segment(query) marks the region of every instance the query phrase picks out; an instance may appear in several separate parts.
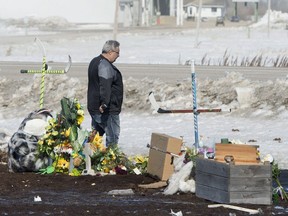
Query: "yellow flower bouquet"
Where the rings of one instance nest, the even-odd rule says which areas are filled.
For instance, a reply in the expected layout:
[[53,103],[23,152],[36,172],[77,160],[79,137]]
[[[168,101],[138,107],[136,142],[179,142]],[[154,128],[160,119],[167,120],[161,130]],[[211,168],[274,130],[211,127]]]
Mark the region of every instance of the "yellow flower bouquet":
[[[62,110],[56,117],[49,120],[49,124],[46,128],[46,132],[44,136],[38,141],[38,149],[39,155],[48,157],[54,160],[53,166],[57,172],[68,172],[67,164],[69,167],[70,157],[74,154],[82,151],[82,145],[85,140],[87,136],[88,131],[81,130],[81,124],[84,119],[84,112],[82,107],[77,99],[73,99],[63,98],[61,101],[61,106]],[[58,166],[59,162],[61,162],[61,164],[65,164],[65,166]]]

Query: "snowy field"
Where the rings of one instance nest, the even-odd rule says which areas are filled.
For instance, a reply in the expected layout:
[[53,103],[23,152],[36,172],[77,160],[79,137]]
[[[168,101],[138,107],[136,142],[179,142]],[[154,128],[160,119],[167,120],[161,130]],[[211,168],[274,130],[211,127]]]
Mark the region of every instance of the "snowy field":
[[[226,138],[237,143],[244,143],[258,145],[261,155],[272,154],[281,169],[288,169],[288,139],[287,130],[288,110],[288,81],[279,79],[264,82],[260,82],[248,80],[240,74],[236,74],[232,71],[227,71],[227,76],[216,81],[206,80],[198,80],[197,87],[199,92],[197,100],[200,107],[232,108],[234,112],[217,114],[213,113],[199,115],[199,133],[201,137],[201,143],[212,146],[214,142],[220,142],[221,138]],[[211,65],[221,63],[225,52],[231,57],[242,59],[246,56],[250,59],[261,54],[268,59],[266,66],[271,68],[271,62],[279,56],[288,56],[288,32],[285,28],[288,18],[287,14],[273,12],[271,19],[271,30],[267,32],[267,17],[255,24],[249,26],[231,27],[204,28],[200,30],[199,40],[196,45],[196,29],[162,29],[158,31],[120,31],[117,37],[121,44],[121,53],[117,63],[172,64],[183,64],[188,60],[194,59],[196,64],[201,64],[204,55]],[[149,154],[146,146],[150,141],[151,133],[156,132],[163,133],[177,137],[183,136],[185,145],[192,147],[194,141],[193,114],[178,114],[168,115],[154,114],[147,99],[148,92],[152,89],[161,96],[161,106],[172,108],[191,108],[191,82],[187,76],[188,81],[176,86],[167,84],[160,80],[125,80],[126,98],[124,110],[121,115],[121,127],[120,146],[124,152],[130,155],[141,154]],[[101,31],[94,33],[74,34],[70,37],[68,32],[59,34],[59,31],[40,31],[36,25],[24,26],[12,24],[10,20],[1,20],[0,25],[0,61],[41,61],[41,52],[38,46],[33,43],[33,37],[40,37],[47,51],[47,61],[66,62],[68,53],[74,62],[89,62],[94,56],[99,54],[105,41],[112,38],[112,31]],[[25,116],[23,110],[27,113],[37,108],[37,93],[38,89],[36,78],[29,83],[15,83],[13,91],[3,86],[8,83],[13,84],[13,80],[9,80],[1,75],[1,62],[0,64],[0,84],[1,90],[0,129],[13,133]],[[55,95],[55,98],[65,96],[78,96],[85,104],[86,92],[86,86],[81,86],[77,80],[70,80],[66,77],[61,80],[63,87],[62,95]],[[62,27],[81,29],[60,19]],[[87,112],[83,127],[90,128],[90,118]],[[54,83],[48,79],[49,84],[47,90],[57,88],[59,84]],[[126,104],[131,103],[131,97],[135,102],[133,109],[127,109]],[[130,89],[140,92],[140,96],[130,95]],[[55,23],[52,19],[48,22]]]

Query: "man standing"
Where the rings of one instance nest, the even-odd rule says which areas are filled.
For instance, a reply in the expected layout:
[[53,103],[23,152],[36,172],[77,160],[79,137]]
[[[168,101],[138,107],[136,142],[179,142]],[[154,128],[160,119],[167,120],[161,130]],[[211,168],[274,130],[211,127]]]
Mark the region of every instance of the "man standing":
[[119,113],[120,115],[123,99],[123,82],[121,73],[113,64],[120,54],[120,42],[113,40],[107,40],[102,49],[102,54],[92,59],[89,65],[88,72],[88,78],[87,107],[92,119],[92,127],[98,132],[100,136],[106,135],[106,146],[119,144],[118,143],[120,132],[120,120]]

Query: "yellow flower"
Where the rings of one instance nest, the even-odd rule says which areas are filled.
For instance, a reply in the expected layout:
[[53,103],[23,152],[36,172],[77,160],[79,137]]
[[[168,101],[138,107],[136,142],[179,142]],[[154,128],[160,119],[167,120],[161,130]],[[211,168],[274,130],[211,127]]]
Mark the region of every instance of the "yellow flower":
[[115,153],[114,152],[110,147],[109,151],[110,157],[115,157]]
[[111,170],[107,167],[106,167],[102,170],[106,173],[109,173],[110,171]]
[[85,116],[79,115],[78,115],[77,118],[77,124],[80,125],[81,125],[82,121],[83,123],[84,117]]
[[47,142],[48,145],[52,145],[54,142],[54,140],[50,139],[48,139]]
[[146,160],[145,159],[141,154],[140,156],[136,156],[134,159],[136,163],[142,163]]
[[97,143],[93,145],[97,148],[95,149],[97,149],[101,151],[104,151],[105,149],[104,144],[102,143]]
[[81,108],[81,104],[79,103],[75,100],[76,104],[75,102],[75,107],[79,110]]
[[77,111],[77,115],[84,116],[84,110],[81,109]]
[[47,125],[45,129],[47,130],[51,130],[52,128],[51,124],[50,124],[48,125]]
[[48,121],[51,126],[55,126],[56,120],[54,118],[50,118],[52,119],[48,119],[50,120]]
[[43,145],[44,141],[42,139],[38,141],[38,143],[39,145]]
[[101,163],[102,165],[106,165],[107,164],[107,160],[105,158]]
[[92,146],[97,147],[95,148],[101,150],[99,151],[104,151],[106,149],[102,141],[102,136],[100,136],[98,132],[97,133],[94,137],[91,144],[92,144]]
[[52,134],[53,136],[57,136],[59,134],[58,131],[53,131]]
[[100,136],[98,132],[97,133],[94,138],[92,142],[93,143],[101,143],[102,141],[102,136]]
[[63,169],[64,170],[69,168],[69,162],[67,161],[63,158],[58,158],[57,164],[56,167],[60,169]]
[[48,137],[52,134],[50,133],[46,133],[43,137],[43,139],[45,139],[50,138]]
[[69,137],[69,136],[71,132],[71,127],[69,127],[67,131],[66,129],[64,133],[65,135],[65,137]]

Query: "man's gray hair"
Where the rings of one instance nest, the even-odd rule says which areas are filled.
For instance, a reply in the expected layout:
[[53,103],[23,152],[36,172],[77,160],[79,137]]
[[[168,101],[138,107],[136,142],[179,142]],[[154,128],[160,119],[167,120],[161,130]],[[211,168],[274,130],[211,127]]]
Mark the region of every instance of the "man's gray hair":
[[115,51],[117,47],[118,48],[120,45],[120,43],[118,41],[114,40],[109,40],[107,41],[106,41],[102,49],[102,53],[108,53],[110,51]]

